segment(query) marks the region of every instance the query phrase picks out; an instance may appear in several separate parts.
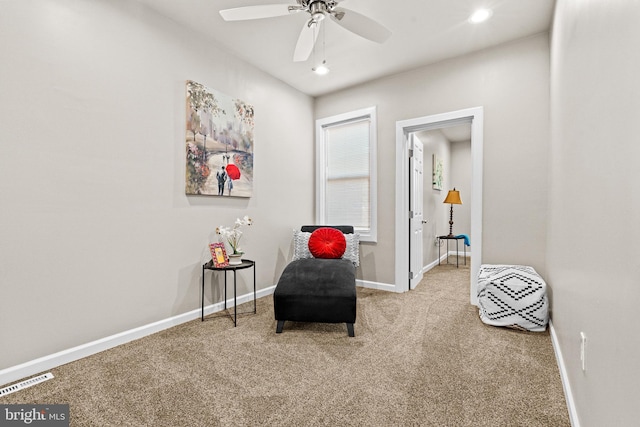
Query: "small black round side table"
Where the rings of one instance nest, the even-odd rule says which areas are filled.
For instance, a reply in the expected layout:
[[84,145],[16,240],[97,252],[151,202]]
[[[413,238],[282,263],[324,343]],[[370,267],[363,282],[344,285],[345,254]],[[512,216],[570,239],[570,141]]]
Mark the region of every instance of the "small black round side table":
[[[438,263],[440,266],[440,244],[442,240],[446,240],[447,244],[447,264],[449,264],[448,254],[449,250],[449,240],[455,240],[456,244],[456,268],[460,267],[459,266],[459,255],[458,242],[465,238],[462,236],[451,236],[448,235],[444,236],[438,236],[439,241],[438,248],[439,250]],[[466,266],[466,247],[463,241],[464,262]]]
[[253,268],[253,292],[254,308],[253,313],[256,314],[256,284],[255,261],[243,259],[241,263],[237,265],[229,265],[222,267],[215,267],[212,260],[202,265],[202,286],[201,309],[201,320],[204,321],[204,296],[205,274],[205,270],[222,271],[224,272],[224,309],[227,310],[227,271],[233,271],[234,293],[234,327],[237,326],[237,299],[236,276],[236,271],[249,268]]

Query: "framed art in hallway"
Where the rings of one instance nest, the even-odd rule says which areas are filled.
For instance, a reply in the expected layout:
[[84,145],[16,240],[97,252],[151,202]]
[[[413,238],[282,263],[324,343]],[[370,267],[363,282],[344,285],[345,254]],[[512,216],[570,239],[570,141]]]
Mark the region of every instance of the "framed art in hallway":
[[186,81],[186,120],[185,139],[186,157],[185,194],[190,195],[245,197],[251,197],[253,188],[254,142],[254,107],[239,99],[231,97],[193,81]]
[[433,154],[432,159],[432,188],[436,190],[442,190],[443,186],[443,164],[442,159],[435,154]]

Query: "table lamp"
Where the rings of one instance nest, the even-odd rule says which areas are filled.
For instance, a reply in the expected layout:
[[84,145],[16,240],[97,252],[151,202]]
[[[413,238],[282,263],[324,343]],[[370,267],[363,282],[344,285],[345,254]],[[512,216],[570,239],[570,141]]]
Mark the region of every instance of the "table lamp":
[[455,188],[449,191],[443,203],[450,203],[450,222],[449,220],[450,227],[450,231],[448,237],[453,237],[452,229],[453,225],[453,204],[462,204],[460,197],[460,193]]

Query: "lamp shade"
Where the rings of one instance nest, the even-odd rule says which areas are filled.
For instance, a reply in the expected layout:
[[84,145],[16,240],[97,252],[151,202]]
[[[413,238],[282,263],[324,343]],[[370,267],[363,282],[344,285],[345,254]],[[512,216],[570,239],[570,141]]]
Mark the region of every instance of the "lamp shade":
[[454,188],[455,189],[449,191],[443,203],[454,204],[462,204],[462,202],[460,198],[460,193]]

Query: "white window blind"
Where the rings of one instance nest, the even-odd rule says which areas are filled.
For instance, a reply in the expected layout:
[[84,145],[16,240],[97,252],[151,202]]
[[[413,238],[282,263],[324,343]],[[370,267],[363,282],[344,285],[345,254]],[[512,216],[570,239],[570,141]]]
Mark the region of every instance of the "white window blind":
[[357,228],[370,229],[370,167],[369,146],[370,120],[366,119],[325,128],[325,136],[327,156],[326,197],[326,219],[329,224],[345,224],[352,225]]
[[317,187],[317,220],[319,224],[334,225],[353,225],[363,241],[376,241],[376,185],[375,170],[376,160],[375,153],[376,131],[375,108],[369,108],[317,121],[317,164],[318,168]]

